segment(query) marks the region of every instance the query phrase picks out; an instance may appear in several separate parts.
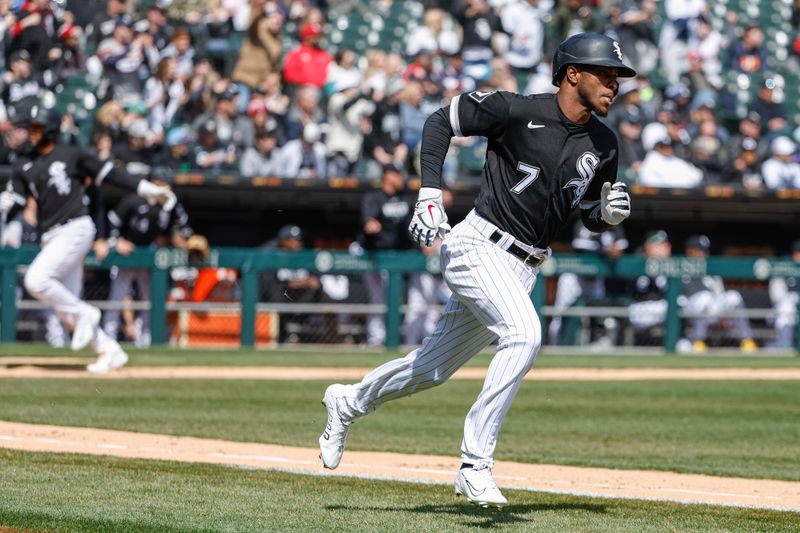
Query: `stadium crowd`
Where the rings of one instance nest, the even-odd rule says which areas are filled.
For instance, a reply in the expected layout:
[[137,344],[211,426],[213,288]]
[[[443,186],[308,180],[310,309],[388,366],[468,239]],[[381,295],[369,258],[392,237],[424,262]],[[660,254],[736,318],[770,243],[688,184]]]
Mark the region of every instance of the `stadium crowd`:
[[[173,170],[199,169],[298,179],[350,176],[377,180],[388,163],[415,175],[422,125],[426,116],[461,92],[507,90],[528,93],[552,91],[550,61],[555,44],[578,31],[598,31],[613,35],[640,75],[622,84],[608,122],[620,136],[622,173],[628,181],[656,187],[694,187],[724,183],[750,190],[799,188],[800,182],[797,147],[800,131],[783,103],[785,78],[771,64],[763,30],[729,11],[721,14],[704,0],[666,1],[661,12],[653,0],[470,0],[455,3],[448,12],[430,2],[402,1],[404,11],[422,14],[405,22],[399,51],[368,45],[359,53],[340,44],[344,17],[331,15],[334,6],[307,0],[7,0],[0,2],[0,35],[4,67],[0,124],[3,141],[0,163],[10,162],[21,135],[17,118],[40,99],[53,105],[67,99],[63,89],[80,79],[89,94],[65,114],[64,135],[89,141],[94,150],[139,174],[149,174],[155,166]],[[481,139],[460,139],[453,147],[445,167],[447,182],[480,172]],[[341,10],[388,12],[394,2],[342,4]],[[797,65],[795,43],[788,44],[787,68]],[[750,99],[742,85],[758,87]],[[800,16],[795,6],[791,24],[798,25]]]
[[[795,70],[800,61],[800,40],[787,43],[788,58],[775,57],[760,26],[731,11],[720,12],[704,0],[666,0],[661,10],[654,0],[464,0],[445,9],[425,0],[326,3],[307,0],[0,0],[0,99],[0,164],[13,164],[26,137],[26,119],[34,105],[63,107],[62,142],[87,144],[103,159],[110,159],[133,175],[155,178],[190,169],[301,180],[354,176],[383,184],[365,201],[356,249],[396,249],[408,246],[403,213],[395,209],[396,220],[378,222],[377,209],[390,200],[400,206],[405,178],[418,173],[418,151],[425,117],[463,92],[505,90],[529,94],[554,91],[550,61],[555,45],[576,32],[597,31],[613,36],[640,75],[623,83],[607,121],[620,138],[621,179],[651,187],[690,188],[724,184],[748,191],[800,189],[800,127],[784,103],[785,77],[772,66],[776,58]],[[208,243],[193,235],[181,208],[142,241],[125,236],[140,215],[120,216],[124,210],[149,209],[130,200],[110,209],[107,217],[116,250],[122,254],[128,247],[169,243],[208,253]],[[397,35],[401,48],[371,45],[349,48],[341,43],[348,10],[386,17],[397,3],[410,15]],[[443,167],[446,185],[480,174],[484,139],[456,138]],[[324,298],[342,301],[342,280],[283,272],[288,278],[278,280],[293,289],[309,284]],[[105,320],[112,335],[127,327],[127,336],[149,342],[146,334],[135,333],[132,319],[114,312]],[[419,300],[441,299],[441,283],[421,278],[411,282]],[[367,319],[368,343],[381,344],[385,338],[380,317]],[[382,303],[382,283],[379,276],[363,280],[371,303]],[[422,339],[431,320],[422,304],[410,339]],[[149,283],[125,275],[115,299],[129,297],[133,281],[144,294]],[[800,27],[800,7],[795,2],[791,24]],[[382,240],[380,232],[390,226],[397,235]],[[228,273],[216,282],[234,283],[236,275]],[[558,326],[551,328],[551,337],[559,338]]]

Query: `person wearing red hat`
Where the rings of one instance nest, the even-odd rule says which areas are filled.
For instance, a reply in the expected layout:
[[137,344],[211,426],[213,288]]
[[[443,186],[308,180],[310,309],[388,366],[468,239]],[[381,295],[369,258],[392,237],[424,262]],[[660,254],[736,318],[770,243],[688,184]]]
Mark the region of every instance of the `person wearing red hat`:
[[328,65],[333,61],[332,55],[320,47],[324,35],[322,27],[318,24],[304,24],[300,31],[301,44],[287,54],[284,64],[284,79],[287,84],[302,85],[312,85],[319,88],[323,87],[326,81]]

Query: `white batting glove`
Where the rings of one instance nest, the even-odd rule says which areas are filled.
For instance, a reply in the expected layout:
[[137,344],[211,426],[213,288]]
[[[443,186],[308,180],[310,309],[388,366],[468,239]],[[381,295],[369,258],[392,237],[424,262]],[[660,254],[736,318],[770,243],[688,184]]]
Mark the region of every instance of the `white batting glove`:
[[147,180],[141,180],[137,187],[137,195],[146,199],[153,200],[161,205],[165,211],[171,211],[175,206],[177,199],[173,191],[168,187],[158,185]]
[[20,195],[12,191],[4,190],[0,195],[0,213],[9,213],[12,208],[16,205],[25,206],[25,199]]
[[451,226],[447,223],[448,219],[444,209],[442,201],[443,193],[441,189],[429,187],[422,187],[419,192],[418,200],[415,207],[415,211],[408,229],[412,239],[420,245],[431,246],[434,242],[437,235],[443,238],[451,231]]
[[628,192],[627,185],[621,182],[617,182],[612,185],[610,182],[605,182],[602,187],[601,194],[601,217],[607,224],[616,225],[622,222],[630,215],[631,203],[630,197]]

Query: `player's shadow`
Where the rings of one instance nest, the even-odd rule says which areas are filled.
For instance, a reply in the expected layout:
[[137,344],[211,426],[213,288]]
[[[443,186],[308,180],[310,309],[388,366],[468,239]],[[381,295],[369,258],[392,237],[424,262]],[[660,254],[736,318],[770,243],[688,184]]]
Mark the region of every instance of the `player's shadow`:
[[34,368],[38,370],[51,371],[82,371],[86,369],[86,365],[92,361],[87,359],[87,364],[40,364],[20,363],[4,364],[0,365],[0,368],[12,369],[25,367],[28,368]]
[[601,504],[587,503],[567,503],[557,504],[553,503],[508,505],[500,509],[491,508],[485,509],[467,502],[442,505],[425,505],[409,507],[385,506],[328,505],[324,509],[332,511],[338,510],[379,512],[391,512],[452,515],[468,519],[462,525],[474,528],[488,529],[503,524],[513,524],[531,522],[530,514],[545,511],[583,511],[600,514],[606,513],[606,506]]

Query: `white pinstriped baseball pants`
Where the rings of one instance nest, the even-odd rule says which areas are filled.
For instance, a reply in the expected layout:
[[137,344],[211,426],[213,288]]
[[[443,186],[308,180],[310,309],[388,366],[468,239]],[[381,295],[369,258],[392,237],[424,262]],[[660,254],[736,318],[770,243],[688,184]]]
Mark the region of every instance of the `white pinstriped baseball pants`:
[[492,464],[500,427],[525,374],[530,370],[541,344],[541,325],[529,296],[535,282],[538,269],[523,264],[521,260],[503,250],[514,241],[509,235],[496,244],[487,239],[496,228],[473,211],[466,219],[455,227],[442,246],[441,253],[444,279],[453,293],[431,337],[425,339],[423,346],[404,357],[386,363],[366,375],[360,383],[347,387],[347,395],[341,403],[342,413],[354,418],[369,413],[383,403],[441,384],[483,348],[496,339],[498,343],[496,354],[490,363],[482,391],[466,417],[461,452],[463,462]]

